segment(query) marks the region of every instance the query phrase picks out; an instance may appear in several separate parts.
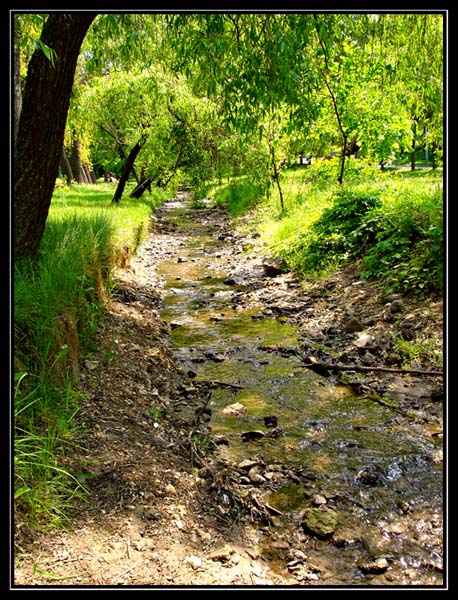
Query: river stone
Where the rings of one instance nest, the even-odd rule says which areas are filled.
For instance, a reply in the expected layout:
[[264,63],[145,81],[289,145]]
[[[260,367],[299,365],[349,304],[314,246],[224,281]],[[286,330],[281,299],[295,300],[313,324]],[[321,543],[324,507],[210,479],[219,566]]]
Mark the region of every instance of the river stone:
[[302,526],[305,531],[319,538],[326,538],[332,535],[336,530],[338,522],[338,517],[337,512],[332,509],[326,508],[312,508],[305,511],[303,517]]
[[366,574],[379,574],[383,573],[388,569],[389,565],[388,561],[384,557],[378,558],[372,562],[359,565],[361,571]]
[[274,277],[282,273],[287,268],[287,264],[285,260],[281,258],[263,258],[262,265],[264,272],[267,276]]
[[229,405],[222,410],[223,414],[233,416],[238,416],[246,412],[247,411],[247,407],[242,404],[238,402],[235,403],[230,405]]
[[364,328],[363,327],[362,321],[356,316],[352,315],[347,318],[347,319],[343,324],[343,330],[347,333],[352,333],[360,331]]

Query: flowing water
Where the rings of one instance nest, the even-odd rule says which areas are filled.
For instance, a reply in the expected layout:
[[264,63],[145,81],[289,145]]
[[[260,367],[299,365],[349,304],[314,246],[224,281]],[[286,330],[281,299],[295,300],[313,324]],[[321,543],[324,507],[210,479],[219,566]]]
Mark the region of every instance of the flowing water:
[[[316,539],[303,541],[304,548],[320,566],[316,569],[318,584],[353,585],[441,585],[442,509],[442,462],[436,459],[441,447],[441,440],[436,440],[420,425],[372,399],[355,396],[350,388],[334,385],[326,378],[302,368],[298,354],[298,332],[282,319],[266,318],[259,304],[244,301],[244,286],[228,285],[228,259],[232,251],[212,227],[210,211],[193,210],[179,200],[167,204],[161,212],[161,222],[172,228],[170,257],[158,264],[158,271],[165,281],[165,305],[161,316],[172,325],[171,345],[183,367],[193,373],[196,380],[215,381],[233,385],[213,390],[210,403],[212,434],[221,434],[229,443],[218,448],[222,456],[238,463],[247,458],[262,457],[264,464],[286,465],[306,474],[308,485],[287,481],[273,489],[266,497],[270,505],[284,513],[277,526],[292,539],[298,530],[302,511],[310,507],[310,497],[317,494],[338,510],[339,524],[332,541]],[[242,433],[252,431],[269,432],[264,417],[276,417],[278,436],[266,435],[252,442],[243,441]],[[225,414],[222,409],[239,402],[247,411],[237,417]],[[380,557],[388,561],[389,569],[374,566]],[[274,566],[276,556],[266,550],[266,556]],[[373,564],[372,569],[361,570],[361,563]]]

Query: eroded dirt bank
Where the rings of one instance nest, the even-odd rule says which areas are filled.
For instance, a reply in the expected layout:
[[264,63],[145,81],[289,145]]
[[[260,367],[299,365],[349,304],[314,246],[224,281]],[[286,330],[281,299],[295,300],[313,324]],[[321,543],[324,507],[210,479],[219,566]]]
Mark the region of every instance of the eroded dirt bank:
[[[186,254],[190,236],[170,214],[172,202],[155,213],[151,234],[128,270],[117,273],[117,298],[108,308],[105,323],[98,334],[98,350],[83,363],[82,390],[87,393],[78,416],[79,430],[71,466],[88,488],[90,501],[79,508],[72,527],[64,533],[35,536],[18,527],[17,552],[23,555],[15,570],[15,585],[116,586],[353,586],[437,586],[442,584],[442,511],[440,497],[425,501],[415,497],[393,503],[392,516],[375,526],[370,492],[397,477],[405,465],[396,464],[391,474],[376,471],[370,463],[358,473],[358,493],[336,494],[324,481],[289,465],[264,465],[258,448],[253,446],[249,462],[241,466],[223,458],[224,441],[212,450],[207,447],[212,430],[211,398],[221,381],[201,381],[188,366],[198,367],[201,357],[179,355],[169,347],[171,331],[183,323],[164,320],[164,278],[157,269],[165,261],[178,265],[195,260]],[[290,274],[277,274],[264,263],[258,236],[234,231],[223,209],[206,208],[192,211],[193,230],[202,230],[215,241],[208,249],[209,265],[216,257],[218,268],[223,269],[233,311],[255,304],[260,307],[254,318],[274,319],[297,326],[299,342],[294,348],[277,343],[263,347],[266,356],[294,356],[297,361],[397,368],[401,363],[392,343],[395,335],[407,340],[430,339],[433,350],[442,349],[442,303],[440,297],[420,303],[398,296],[383,299],[373,286],[358,279],[351,269],[342,270],[326,281],[302,287]],[[344,383],[363,399],[393,412],[390,424],[409,425],[431,439],[414,468],[442,473],[442,378],[350,369],[320,375],[329,385]],[[322,523],[288,530],[282,523],[282,506],[266,500],[267,492],[277,490],[292,485],[308,503]],[[418,368],[432,371],[441,367],[436,358]],[[351,515],[354,520],[332,523],[334,513]],[[320,423],[315,424],[313,443],[319,447]],[[367,424],[353,420],[354,431],[362,431]],[[403,555],[403,541],[407,539],[413,552]],[[205,359],[216,363],[225,359],[214,354]],[[368,519],[364,532],[355,524]],[[263,435],[274,430],[264,427]]]

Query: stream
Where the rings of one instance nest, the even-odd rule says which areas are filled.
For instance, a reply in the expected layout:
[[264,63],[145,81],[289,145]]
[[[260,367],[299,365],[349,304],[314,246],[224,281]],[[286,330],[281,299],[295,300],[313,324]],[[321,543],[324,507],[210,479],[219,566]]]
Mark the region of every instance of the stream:
[[[234,246],[211,216],[221,211],[212,207],[191,208],[183,194],[158,209],[156,227],[161,235],[169,238],[168,253],[156,266],[164,288],[161,316],[171,327],[170,345],[182,370],[188,373],[191,382],[212,381],[224,384],[213,388],[208,405],[210,433],[221,441],[216,450],[220,459],[248,466],[246,485],[259,485],[263,500],[271,510],[277,541],[273,546],[267,539],[261,551],[272,570],[289,574],[291,581],[311,585],[442,586],[442,463],[437,457],[443,441],[433,438],[422,425],[371,398],[357,396],[350,387],[337,384],[304,367],[298,349],[298,331],[283,317],[266,316],[261,303],[247,293],[249,288],[228,276],[237,258]],[[296,476],[285,477],[287,471]]]

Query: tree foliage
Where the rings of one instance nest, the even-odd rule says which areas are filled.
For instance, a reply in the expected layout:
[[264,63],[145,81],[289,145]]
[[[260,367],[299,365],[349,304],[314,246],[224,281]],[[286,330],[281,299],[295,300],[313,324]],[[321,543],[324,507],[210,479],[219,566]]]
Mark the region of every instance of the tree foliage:
[[[443,13],[269,13],[133,13],[90,14],[93,22],[82,45],[71,95],[65,138],[67,151],[77,139],[83,162],[99,171],[106,169],[120,175],[130,152],[141,143],[133,168],[134,177],[163,185],[172,184],[178,176],[202,191],[209,180],[247,171],[262,180],[267,192],[274,182],[282,203],[281,166],[299,154],[322,156],[334,152],[341,155],[335,179],[343,180],[350,140],[356,143],[368,160],[384,165],[411,150],[429,146],[436,162],[441,156],[443,132]],[[24,67],[38,51],[52,69],[59,66],[55,47],[40,32],[51,19],[42,13],[15,14],[15,43],[22,66],[22,83],[27,81]],[[54,157],[61,155],[61,148],[48,148]],[[64,97],[55,99],[59,105],[68,101]],[[39,107],[43,101],[38,97],[33,100]],[[44,119],[52,122],[52,110]]]

